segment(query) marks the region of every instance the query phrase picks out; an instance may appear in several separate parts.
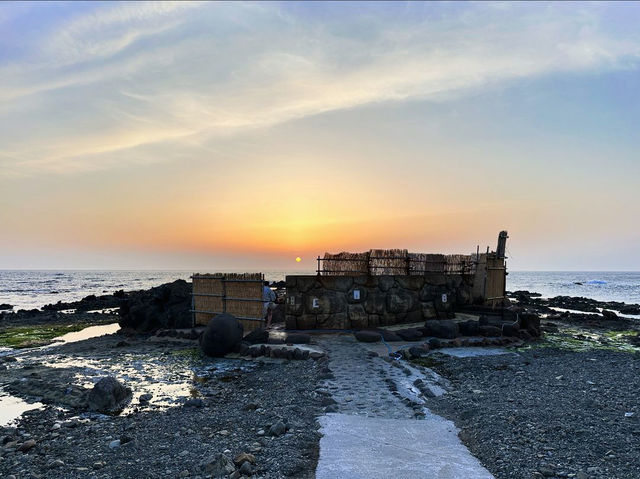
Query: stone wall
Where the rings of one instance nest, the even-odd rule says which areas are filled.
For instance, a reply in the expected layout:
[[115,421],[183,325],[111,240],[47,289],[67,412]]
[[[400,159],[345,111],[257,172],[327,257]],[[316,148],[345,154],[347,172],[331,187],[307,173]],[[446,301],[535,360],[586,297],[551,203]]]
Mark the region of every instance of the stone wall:
[[324,276],[287,276],[286,281],[287,294],[286,299],[286,329],[310,330],[315,329],[363,329],[402,323],[420,322],[427,319],[452,317],[455,304],[471,304],[472,283],[461,275],[432,274],[425,276]]

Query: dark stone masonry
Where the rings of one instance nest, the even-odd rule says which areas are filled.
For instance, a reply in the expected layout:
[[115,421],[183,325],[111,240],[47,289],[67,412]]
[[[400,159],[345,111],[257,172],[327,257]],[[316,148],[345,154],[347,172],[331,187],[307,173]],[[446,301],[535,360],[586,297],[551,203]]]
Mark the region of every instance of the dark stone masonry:
[[392,275],[372,276],[287,276],[286,327],[290,329],[308,330],[317,329],[365,329],[404,323],[421,322],[428,319],[444,319],[453,317],[453,306],[471,304],[473,282],[462,275],[431,274],[423,276]]

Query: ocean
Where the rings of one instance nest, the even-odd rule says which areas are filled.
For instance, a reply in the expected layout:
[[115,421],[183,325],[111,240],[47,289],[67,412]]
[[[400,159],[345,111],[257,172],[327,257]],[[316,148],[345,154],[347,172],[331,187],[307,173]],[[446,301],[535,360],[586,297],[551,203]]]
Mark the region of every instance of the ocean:
[[[99,295],[112,293],[118,290],[135,290],[146,289],[179,279],[189,279],[193,271],[66,271],[0,270],[0,304],[5,303],[14,306],[14,310],[39,308],[50,303],[75,301],[91,294]],[[581,296],[603,301],[620,301],[628,303],[640,303],[640,272],[548,272],[510,271],[506,281],[508,291],[525,290],[541,293],[546,298],[560,295],[573,296]],[[315,271],[265,271],[265,278],[270,281],[282,280],[288,274],[315,274]]]

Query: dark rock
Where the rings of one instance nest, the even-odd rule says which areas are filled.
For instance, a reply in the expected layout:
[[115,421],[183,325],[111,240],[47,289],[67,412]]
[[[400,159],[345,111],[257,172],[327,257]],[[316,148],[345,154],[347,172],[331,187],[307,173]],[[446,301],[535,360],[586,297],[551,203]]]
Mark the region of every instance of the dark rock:
[[384,341],[389,342],[396,342],[404,340],[394,331],[385,329],[378,329],[380,330],[375,330],[380,333]]
[[437,349],[442,347],[442,342],[440,339],[436,338],[430,338],[427,343],[429,345],[430,349]]
[[405,341],[416,341],[421,340],[423,336],[422,332],[417,329],[413,328],[409,328],[407,329],[399,330],[395,331],[400,338]]
[[340,313],[346,313],[347,307],[347,303],[345,294],[341,292],[324,289],[322,290],[313,290],[305,296],[305,311],[310,314],[325,315]]
[[385,312],[386,302],[386,294],[375,290],[369,293],[364,303],[364,307],[365,311],[369,314],[381,314]]
[[0,305],[0,310],[12,310],[13,308],[13,306],[9,304],[5,303],[1,304]]
[[214,478],[227,477],[235,471],[235,467],[230,459],[223,454],[217,454],[204,460],[200,465],[202,472],[213,477]]
[[309,334],[299,333],[287,333],[285,341],[288,344],[309,344],[311,341],[311,337]]
[[620,309],[620,313],[623,314],[640,315],[640,305],[626,305]]
[[276,423],[271,426],[268,432],[269,435],[272,436],[276,437],[285,434],[287,428],[283,421],[277,421]]
[[189,407],[200,408],[204,407],[204,401],[200,398],[188,398],[184,403],[184,407]]
[[530,341],[534,338],[533,337],[529,331],[530,330],[525,329],[521,329],[518,334],[518,337],[523,340],[526,341]]
[[242,341],[243,335],[243,326],[235,317],[227,313],[222,313],[211,320],[200,338],[200,348],[205,355],[213,357],[220,357],[232,351],[238,342]]
[[253,475],[253,468],[250,462],[249,463],[248,461],[243,463],[240,467],[238,471],[241,474],[245,476],[249,476]]
[[541,333],[540,332],[540,317],[534,313],[524,312],[519,314],[519,319],[520,329],[524,329],[528,330],[530,334],[534,337],[539,337]]
[[520,329],[519,323],[518,322],[515,322],[511,323],[506,323],[502,325],[502,334],[503,336],[512,337],[517,337]]
[[602,316],[603,316],[605,320],[617,320],[619,319],[616,313],[612,311],[603,309],[602,312]]
[[413,294],[409,291],[406,290],[393,288],[387,294],[387,311],[390,313],[407,313],[412,309],[417,302],[417,295]]
[[381,341],[382,337],[380,333],[376,331],[362,330],[364,331],[357,331],[355,334],[356,339],[361,342],[365,342],[370,343],[377,342]]
[[91,390],[88,395],[87,403],[89,410],[103,412],[110,412],[122,409],[131,398],[132,392],[130,388],[125,386],[113,377],[104,377],[97,382]]
[[378,286],[381,291],[385,292],[392,288],[394,286],[395,282],[393,276],[385,275],[381,275],[378,280]]
[[119,312],[120,316],[119,323],[122,328],[130,328],[140,331],[151,331],[156,329],[177,328],[191,328],[193,324],[193,319],[190,311],[192,286],[184,280],[178,280],[172,283],[165,284],[139,293],[123,300]]
[[459,328],[457,323],[451,320],[427,320],[423,329],[424,336],[430,336],[447,339],[454,339],[459,333]]
[[460,332],[464,336],[479,336],[479,327],[480,325],[478,321],[471,320],[458,323]]
[[21,452],[26,453],[32,449],[36,445],[36,441],[32,439],[29,439],[20,445],[17,449],[17,450]]
[[259,328],[250,332],[242,338],[243,340],[250,344],[256,344],[265,343],[269,342],[269,332],[263,328]]
[[300,348],[295,348],[293,351],[293,359],[297,360],[301,360],[303,359],[303,355],[302,350],[298,349]]
[[502,335],[502,329],[496,326],[480,326],[479,329],[479,334],[484,337],[497,337]]
[[408,349],[408,351],[412,359],[420,358],[428,354],[429,350],[422,347],[413,346]]

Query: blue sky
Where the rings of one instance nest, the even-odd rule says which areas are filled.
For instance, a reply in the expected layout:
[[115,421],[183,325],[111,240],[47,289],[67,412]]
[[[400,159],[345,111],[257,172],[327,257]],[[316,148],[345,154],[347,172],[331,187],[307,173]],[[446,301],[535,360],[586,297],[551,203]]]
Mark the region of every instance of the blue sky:
[[414,251],[470,252],[477,244],[493,246],[498,230],[509,228],[513,269],[640,269],[638,130],[640,122],[640,3],[508,3],[366,3],[203,3],[13,3],[0,4],[0,219],[5,229],[0,241],[0,263],[9,268],[167,268],[226,267],[287,268],[298,254],[307,259],[328,250],[366,250],[377,247],[407,247]]

